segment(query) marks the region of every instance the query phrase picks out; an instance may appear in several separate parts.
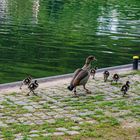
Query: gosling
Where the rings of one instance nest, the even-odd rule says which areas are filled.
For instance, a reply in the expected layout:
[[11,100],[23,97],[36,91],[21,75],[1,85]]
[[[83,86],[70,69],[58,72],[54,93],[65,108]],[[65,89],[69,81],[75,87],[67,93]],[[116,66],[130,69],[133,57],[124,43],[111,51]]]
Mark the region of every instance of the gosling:
[[92,77],[92,79],[95,79],[96,70],[99,68],[96,67],[94,68],[92,68],[90,72],[90,74]]
[[113,76],[113,80],[111,82],[115,81],[117,83],[120,78],[118,74],[114,74]]
[[20,86],[20,89],[22,89],[22,86],[25,85],[29,86],[32,80],[32,78],[33,77],[29,76],[23,80]]
[[109,71],[105,70],[107,71],[104,71],[103,76],[104,74],[104,82],[106,82],[110,74]]
[[122,86],[121,90],[123,93],[123,97],[127,94],[127,90],[128,92],[130,85],[129,87],[130,82],[128,80],[125,85]]
[[36,79],[35,81],[28,86],[29,91],[27,95],[28,97],[30,94],[31,91],[34,95],[38,96],[37,95],[34,91],[34,90],[38,88],[39,85]]

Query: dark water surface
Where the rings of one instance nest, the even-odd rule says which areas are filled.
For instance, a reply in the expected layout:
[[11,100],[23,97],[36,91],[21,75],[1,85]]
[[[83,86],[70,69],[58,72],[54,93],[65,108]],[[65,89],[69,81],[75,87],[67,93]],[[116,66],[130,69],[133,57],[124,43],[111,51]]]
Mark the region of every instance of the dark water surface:
[[0,83],[3,83],[20,80],[27,75],[30,74],[34,77],[43,77],[69,73],[74,71],[77,68],[82,66],[85,60],[88,55],[95,55],[98,60],[99,61],[95,63],[99,68],[104,67],[130,63],[133,55],[140,55],[140,0],[90,0],[0,0]]

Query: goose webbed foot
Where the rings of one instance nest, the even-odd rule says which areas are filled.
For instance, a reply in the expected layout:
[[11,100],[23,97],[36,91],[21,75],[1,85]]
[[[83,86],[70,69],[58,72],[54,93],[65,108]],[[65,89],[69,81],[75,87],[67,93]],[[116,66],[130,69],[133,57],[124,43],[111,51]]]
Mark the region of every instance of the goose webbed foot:
[[91,91],[87,90],[86,92],[87,94],[91,94]]
[[86,91],[87,94],[91,94],[91,90],[90,92],[85,86],[84,84],[83,87]]

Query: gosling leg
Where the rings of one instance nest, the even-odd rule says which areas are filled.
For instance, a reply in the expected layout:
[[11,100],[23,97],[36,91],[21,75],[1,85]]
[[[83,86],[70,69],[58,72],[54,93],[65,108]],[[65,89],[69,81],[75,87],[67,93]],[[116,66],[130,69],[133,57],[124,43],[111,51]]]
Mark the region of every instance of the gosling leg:
[[23,83],[23,81],[20,86],[20,91],[22,89]]

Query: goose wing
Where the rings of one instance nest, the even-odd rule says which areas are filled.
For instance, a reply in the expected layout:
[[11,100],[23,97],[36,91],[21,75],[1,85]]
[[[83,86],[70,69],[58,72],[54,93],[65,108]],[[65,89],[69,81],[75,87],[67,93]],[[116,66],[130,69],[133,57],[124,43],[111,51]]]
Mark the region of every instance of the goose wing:
[[75,86],[79,85],[80,84],[86,83],[88,79],[88,75],[89,75],[88,71],[86,70],[81,69],[77,75],[74,79],[72,84]]
[[74,73],[74,75],[72,79],[70,84],[73,84],[73,82],[78,74],[79,74],[82,69],[80,68],[78,68]]

